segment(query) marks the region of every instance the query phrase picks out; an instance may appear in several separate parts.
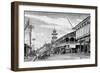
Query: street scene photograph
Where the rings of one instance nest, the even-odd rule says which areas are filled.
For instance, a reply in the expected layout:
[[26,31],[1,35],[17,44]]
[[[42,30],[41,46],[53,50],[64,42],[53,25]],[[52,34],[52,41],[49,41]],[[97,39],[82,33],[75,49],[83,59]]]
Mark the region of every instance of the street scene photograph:
[[43,61],[63,60],[71,60],[86,59],[90,59],[91,55],[91,49],[90,45],[91,41],[89,40],[91,40],[90,36],[92,35],[90,33],[91,15],[87,13],[75,13],[59,12],[55,12],[31,11],[26,11],[28,10],[24,11],[24,45],[24,62],[28,62]]

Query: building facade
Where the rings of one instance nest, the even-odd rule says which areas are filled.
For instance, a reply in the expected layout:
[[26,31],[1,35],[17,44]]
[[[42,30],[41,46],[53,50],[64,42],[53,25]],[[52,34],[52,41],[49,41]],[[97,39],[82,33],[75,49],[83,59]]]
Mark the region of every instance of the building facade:
[[84,53],[90,53],[90,16],[89,16],[86,18],[73,28],[76,32],[76,33],[77,47],[75,47],[79,49],[77,51],[81,53],[83,52]]
[[76,42],[75,44],[76,40],[75,38],[76,36],[76,32],[74,31],[75,32],[71,32],[59,38],[55,41],[53,45],[55,45],[55,47],[53,49],[54,54],[58,54],[71,53],[75,52]]

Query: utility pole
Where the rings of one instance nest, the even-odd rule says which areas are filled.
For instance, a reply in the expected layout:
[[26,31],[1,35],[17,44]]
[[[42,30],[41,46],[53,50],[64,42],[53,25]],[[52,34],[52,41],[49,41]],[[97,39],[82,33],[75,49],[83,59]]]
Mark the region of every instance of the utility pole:
[[30,43],[29,41],[31,49],[32,49],[32,32],[33,26],[31,25],[29,25],[28,29],[29,27],[29,35]]
[[31,42],[32,30],[32,25],[29,25],[29,34],[30,44],[30,48],[31,46]]
[[30,54],[32,51],[32,29],[34,28],[32,24],[30,24],[30,20],[28,20],[27,24],[28,22],[27,27],[29,30],[29,42],[30,50]]
[[[25,33],[27,31],[29,24],[29,18],[28,21],[27,20],[26,25],[24,21],[25,26],[24,24],[24,47],[25,46],[27,46],[25,44],[27,44],[25,41],[26,38],[25,37],[26,36]],[[25,56],[28,58],[28,53],[29,49],[27,47],[23,49],[26,50]]]

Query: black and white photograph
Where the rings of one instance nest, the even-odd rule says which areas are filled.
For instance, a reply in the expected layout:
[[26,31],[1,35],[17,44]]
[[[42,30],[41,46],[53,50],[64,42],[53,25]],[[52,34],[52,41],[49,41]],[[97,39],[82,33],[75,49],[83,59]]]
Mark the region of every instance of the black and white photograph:
[[55,12],[50,12],[28,11],[24,11],[24,61],[27,62],[43,61],[60,60],[66,60],[83,59],[89,59],[91,55],[90,56],[91,51],[90,44],[91,43],[90,38],[91,40],[90,36],[91,36],[90,32],[91,20],[90,22],[91,16],[91,15],[87,13],[73,13]]
[[15,2],[13,3],[12,4],[12,48],[12,52],[11,50],[12,56],[12,70],[16,70],[16,71],[20,70],[20,71],[31,70],[35,70],[54,69],[65,68],[84,67],[88,67],[97,66],[97,7],[93,6],[72,5],[62,4],[57,4],[41,3],[21,2]]

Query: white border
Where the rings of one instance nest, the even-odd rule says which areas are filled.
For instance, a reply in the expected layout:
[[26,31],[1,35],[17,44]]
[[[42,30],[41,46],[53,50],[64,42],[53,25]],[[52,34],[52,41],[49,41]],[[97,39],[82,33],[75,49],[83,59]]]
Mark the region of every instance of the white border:
[[[56,7],[50,7],[36,6],[19,5],[19,27],[20,25],[19,30],[19,53],[18,58],[19,56],[19,62],[18,60],[19,64],[19,68],[28,68],[29,66],[29,68],[33,67],[31,68],[38,67],[42,67],[55,66],[70,65],[75,65],[90,64],[95,64],[95,41],[94,43],[95,39],[95,10],[91,9],[86,9],[72,8],[62,8],[58,7],[60,8]],[[57,12],[66,12],[73,13],[71,12],[76,13],[90,13],[91,15],[91,58],[89,59],[72,60],[68,60],[60,61],[61,60],[57,61],[44,61],[30,62],[24,62],[24,10],[37,11],[42,11]]]

